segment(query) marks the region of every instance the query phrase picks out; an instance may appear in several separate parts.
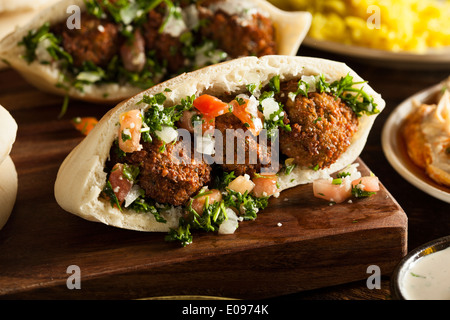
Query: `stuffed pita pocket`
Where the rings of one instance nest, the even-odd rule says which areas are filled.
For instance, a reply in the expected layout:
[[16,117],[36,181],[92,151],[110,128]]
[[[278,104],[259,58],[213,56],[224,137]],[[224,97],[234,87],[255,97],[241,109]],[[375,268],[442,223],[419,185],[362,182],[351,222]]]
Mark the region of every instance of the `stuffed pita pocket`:
[[169,232],[168,238],[180,240],[184,245],[192,241],[190,228],[231,234],[241,221],[255,218],[269,203],[270,197],[277,196],[285,189],[322,179],[352,164],[362,151],[374,120],[385,104],[382,98],[354,72],[344,64],[316,58],[284,56],[266,56],[261,58],[247,57],[226,62],[181,75],[149,89],[119,104],[105,115],[81,143],[69,154],[60,167],[55,185],[55,197],[60,206],[65,210],[86,219],[122,228],[144,231]]
[[[284,12],[263,0],[205,0],[194,2],[179,0],[166,0],[123,2],[88,0],[63,0],[39,14],[28,24],[12,33],[0,43],[0,57],[5,60],[32,84],[44,91],[92,102],[118,102],[171,77],[181,73],[240,56],[272,54],[295,55],[310,26],[312,16],[306,12]],[[76,26],[77,12],[80,12],[80,25]]]
[[18,185],[18,179],[15,166],[10,156],[10,152],[16,139],[17,127],[17,123],[8,111],[0,105],[0,230],[4,226],[9,218],[15,203]]

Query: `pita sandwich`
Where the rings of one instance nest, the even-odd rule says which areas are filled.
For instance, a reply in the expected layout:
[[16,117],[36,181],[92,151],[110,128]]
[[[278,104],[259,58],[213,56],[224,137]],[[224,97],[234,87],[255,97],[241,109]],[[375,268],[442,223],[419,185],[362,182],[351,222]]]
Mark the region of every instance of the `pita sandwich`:
[[[256,218],[256,213],[264,211],[270,198],[279,196],[286,189],[327,177],[353,163],[362,151],[373,123],[385,104],[383,99],[349,67],[342,63],[316,58],[273,55],[261,57],[244,57],[208,67],[170,79],[120,103],[106,114],[80,144],[69,154],[60,167],[54,188],[56,201],[65,210],[86,219],[125,229],[156,232],[169,232],[168,238],[180,240],[185,244],[192,240],[188,229],[199,229],[231,234],[241,221]],[[246,151],[242,162],[238,156],[242,149]]]
[[311,24],[311,15],[307,12],[284,12],[263,0],[203,0],[187,6],[183,0],[153,1],[150,6],[142,2],[121,2],[105,1],[106,5],[101,5],[95,0],[63,0],[42,11],[30,22],[16,30],[0,42],[0,57],[32,84],[41,90],[64,96],[99,103],[116,103],[175,75],[239,56],[252,55],[262,55],[268,53],[295,55]]
[[5,225],[11,213],[15,203],[18,185],[18,179],[15,166],[10,156],[10,152],[15,141],[17,130],[17,124],[12,116],[5,108],[0,105],[0,205],[0,230]]

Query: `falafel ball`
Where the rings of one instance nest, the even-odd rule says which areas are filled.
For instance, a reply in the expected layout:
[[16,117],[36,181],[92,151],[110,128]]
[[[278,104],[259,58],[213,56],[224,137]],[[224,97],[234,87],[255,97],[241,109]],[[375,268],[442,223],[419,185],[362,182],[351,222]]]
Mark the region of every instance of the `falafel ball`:
[[281,92],[284,92],[284,108],[291,127],[292,131],[288,132],[281,130],[280,139],[280,152],[290,158],[294,158],[295,163],[302,167],[317,168],[322,169],[328,167],[336,161],[346,150],[349,146],[352,138],[358,127],[358,118],[351,108],[348,106],[339,98],[327,93],[310,92],[307,97],[300,94],[293,100],[286,98],[289,92],[295,92],[297,89],[297,81],[290,81],[281,85]]
[[118,26],[110,21],[99,19],[84,12],[81,16],[81,29],[68,29],[65,25],[58,27],[61,31],[62,41],[62,47],[73,57],[73,63],[75,67],[81,67],[83,63],[89,61],[98,66],[102,67],[106,67],[114,56],[118,54],[119,46],[121,41]]
[[225,12],[220,9],[214,12],[205,8],[212,4],[222,2],[223,0],[208,1],[200,2],[200,18],[207,22],[201,26],[201,32],[204,37],[211,39],[217,42],[218,47],[227,53],[231,58],[235,58],[243,56],[261,56],[265,55],[276,54],[275,30],[272,21],[267,17],[259,13],[255,13],[244,18],[236,14],[231,15]]
[[143,32],[146,42],[147,50],[152,51],[154,50],[157,58],[161,61],[165,61],[167,70],[171,73],[177,73],[185,66],[185,58],[181,50],[182,44],[178,37],[174,37],[168,33],[160,32],[160,28],[164,21],[165,15],[166,5],[163,3],[153,10],[149,11],[146,23],[143,26]]
[[178,207],[188,201],[190,197],[196,193],[206,184],[210,181],[210,177],[211,167],[202,160],[197,162],[193,154],[185,154],[183,148],[177,148],[181,142],[164,144],[160,139],[154,138],[152,143],[143,143],[143,149],[127,155],[126,162],[140,167],[139,184],[141,188],[145,190],[146,196],[160,203],[167,203]]
[[[260,173],[262,168],[269,168],[271,165],[271,148],[270,143],[265,144],[258,143],[256,139],[254,140],[247,128],[233,113],[229,113],[219,116],[215,120],[215,127],[222,133],[223,139],[223,151],[222,155],[223,159],[221,166],[225,172],[229,172],[234,171],[236,176],[247,174],[252,177],[257,173]],[[236,137],[234,140],[233,147],[227,146],[227,129],[232,129]],[[239,163],[241,159],[237,157],[241,151],[245,158],[244,163]],[[227,154],[231,153],[233,154],[233,161],[227,161]],[[256,156],[256,159],[252,156]]]

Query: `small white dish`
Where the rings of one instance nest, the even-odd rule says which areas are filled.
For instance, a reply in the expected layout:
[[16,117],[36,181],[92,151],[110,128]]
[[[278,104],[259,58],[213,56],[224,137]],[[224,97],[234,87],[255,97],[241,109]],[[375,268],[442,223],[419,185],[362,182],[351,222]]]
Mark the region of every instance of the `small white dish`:
[[446,236],[426,243],[410,251],[399,263],[393,271],[390,281],[390,289],[394,300],[449,300],[448,275],[450,266],[444,264],[448,259],[448,255],[450,248],[450,236]]
[[430,178],[426,174],[422,169],[418,167],[412,162],[407,153],[405,144],[400,132],[405,119],[410,113],[414,106],[413,101],[424,102],[429,101],[442,88],[442,84],[437,84],[414,95],[404,101],[392,111],[384,125],[381,138],[383,151],[387,159],[394,169],[405,179],[417,188],[438,199],[450,203],[450,188],[446,187],[435,182]]

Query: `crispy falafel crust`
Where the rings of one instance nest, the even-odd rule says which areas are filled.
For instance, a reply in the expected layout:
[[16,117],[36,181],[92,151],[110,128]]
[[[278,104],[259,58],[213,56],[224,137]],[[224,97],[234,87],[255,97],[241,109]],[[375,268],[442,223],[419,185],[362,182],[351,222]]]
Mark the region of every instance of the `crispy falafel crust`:
[[[280,136],[280,149],[282,153],[291,158],[294,158],[295,163],[303,167],[312,167],[325,168],[333,164],[350,145],[353,136],[356,132],[358,128],[358,118],[351,108],[338,98],[326,93],[310,92],[307,97],[303,95],[297,95],[294,100],[286,99],[284,109],[292,131],[288,132],[282,130]],[[296,92],[297,81],[290,81],[285,84],[281,84],[281,92],[284,92],[285,97],[291,92]]]

